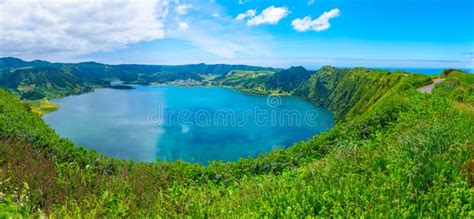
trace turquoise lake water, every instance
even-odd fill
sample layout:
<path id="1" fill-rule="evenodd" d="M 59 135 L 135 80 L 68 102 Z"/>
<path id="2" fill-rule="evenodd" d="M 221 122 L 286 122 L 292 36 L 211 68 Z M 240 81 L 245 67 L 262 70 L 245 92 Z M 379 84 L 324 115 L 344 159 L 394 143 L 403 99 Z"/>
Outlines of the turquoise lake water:
<path id="1" fill-rule="evenodd" d="M 140 86 L 133 90 L 98 89 L 95 92 L 53 100 L 61 105 L 58 111 L 47 114 L 42 118 L 61 136 L 68 138 L 78 144 L 109 156 L 137 161 L 168 160 L 184 160 L 189 162 L 206 164 L 213 160 L 233 161 L 250 156 L 254 157 L 261 153 L 266 153 L 277 148 L 290 146 L 299 141 L 305 140 L 333 126 L 333 118 L 331 113 L 310 103 L 295 97 L 260 96 L 243 94 L 232 89 L 213 87 Z"/>

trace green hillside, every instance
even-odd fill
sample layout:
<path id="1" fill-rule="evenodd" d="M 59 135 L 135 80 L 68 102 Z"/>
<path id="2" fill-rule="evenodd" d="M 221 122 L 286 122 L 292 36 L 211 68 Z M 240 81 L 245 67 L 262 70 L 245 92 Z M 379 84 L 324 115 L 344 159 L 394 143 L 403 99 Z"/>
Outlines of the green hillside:
<path id="1" fill-rule="evenodd" d="M 60 69 L 48 67 L 38 67 L 34 68 L 24 68 L 14 69 L 5 72 L 0 75 L 0 86 L 10 89 L 19 93 L 23 99 L 36 100 L 36 99 L 60 97 L 73 94 L 79 94 L 93 90 L 93 87 L 101 85 L 103 86 L 108 85 L 104 82 L 93 80 L 84 80 L 68 72 L 66 72 Z"/>
<path id="2" fill-rule="evenodd" d="M 235 71 L 217 78 L 214 80 L 219 84 L 227 86 L 231 86 L 244 92 L 260 94 L 289 94 L 297 87 L 308 79 L 313 74 L 302 67 L 293 67 L 276 72 L 270 71 Z"/>
<path id="3" fill-rule="evenodd" d="M 330 216 L 403 217 L 443 217 L 466 218 L 474 217 L 474 156 L 472 145 L 474 141 L 474 113 L 470 99 L 473 75 L 465 73 L 445 73 L 446 80 L 435 87 L 432 94 L 422 94 L 415 89 L 431 81 L 430 77 L 399 72 L 395 73 L 358 68 L 352 69 L 340 69 L 324 67 L 304 81 L 293 83 L 288 91 L 331 109 L 340 120 L 332 129 L 305 142 L 300 142 L 289 148 L 276 150 L 256 158 L 243 159 L 237 162 L 213 163 L 206 167 L 182 162 L 166 162 L 138 163 L 108 158 L 83 148 L 57 136 L 31 109 L 8 91 L 0 90 L 0 184 L 2 188 L 0 195 L 0 217 L 40 216 L 45 215 L 56 217 L 72 216 L 93 217 L 153 217 L 160 215 L 167 217 L 283 217 Z M 241 82 L 235 85 L 251 90 L 268 83 L 279 85 L 268 89 L 283 88 L 277 80 L 272 83 L 273 73 L 251 78 L 245 73 Z"/>
<path id="4" fill-rule="evenodd" d="M 437 85 L 437 89 L 433 90 L 439 95 L 445 95 L 450 97 L 460 102 L 466 103 L 472 105 L 474 104 L 474 78 L 471 74 L 464 72 L 456 70 L 446 70 L 442 75 L 446 82 Z"/>
<path id="5" fill-rule="evenodd" d="M 402 86 L 408 86 L 400 82 L 407 76 L 414 78 L 411 86 L 417 87 L 431 83 L 431 78 L 425 76 L 413 74 L 409 75 L 407 73 L 399 71 L 395 72 L 363 68 L 339 69 L 329 66 L 325 66 L 319 70 L 300 86 L 295 90 L 295 94 L 313 102 L 318 105 L 322 106 L 332 111 L 337 119 L 342 119 L 346 117 L 350 117 L 361 114 L 381 98 L 387 95 L 391 95 L 393 87 Z"/>

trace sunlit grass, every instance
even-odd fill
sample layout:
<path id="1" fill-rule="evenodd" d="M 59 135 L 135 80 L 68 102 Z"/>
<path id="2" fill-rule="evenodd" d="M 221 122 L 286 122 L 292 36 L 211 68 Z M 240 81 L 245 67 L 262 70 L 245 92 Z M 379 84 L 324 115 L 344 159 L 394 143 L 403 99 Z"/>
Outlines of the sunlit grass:
<path id="1" fill-rule="evenodd" d="M 41 116 L 47 113 L 55 111 L 58 109 L 59 109 L 59 104 L 52 102 L 48 100 L 37 100 L 35 101 L 25 101 L 31 108 L 32 112 L 33 112 Z"/>

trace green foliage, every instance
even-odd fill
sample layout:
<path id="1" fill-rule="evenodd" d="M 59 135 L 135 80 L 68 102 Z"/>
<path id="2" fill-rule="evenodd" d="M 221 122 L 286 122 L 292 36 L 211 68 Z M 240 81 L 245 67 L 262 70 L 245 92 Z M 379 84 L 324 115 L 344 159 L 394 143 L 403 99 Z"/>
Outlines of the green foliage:
<path id="1" fill-rule="evenodd" d="M 28 91 L 21 94 L 21 99 L 33 100 L 37 100 L 44 99 L 46 96 L 43 94 L 37 91 Z"/>
<path id="2" fill-rule="evenodd" d="M 268 79 L 264 81 L 264 86 L 269 89 L 280 90 L 286 92 L 291 92 L 294 88 L 299 86 L 302 83 L 308 80 L 312 73 L 307 71 L 304 67 L 292 67 L 291 68 L 278 72 L 270 77 L 266 78 Z"/>
<path id="3" fill-rule="evenodd" d="M 305 81 L 291 85 L 293 94 L 302 96 L 319 104 L 330 107 L 343 118 L 331 130 L 288 148 L 273 151 L 267 154 L 234 162 L 214 162 L 205 167 L 179 161 L 142 163 L 107 158 L 59 137 L 31 109 L 8 91 L 0 90 L 0 212 L 3 217 L 38 217 L 46 215 L 53 217 L 161 217 L 304 217 L 308 216 L 345 217 L 443 217 L 466 218 L 474 217 L 474 159 L 473 154 L 474 112 L 469 110 L 461 110 L 455 107 L 457 94 L 473 84 L 468 80 L 456 78 L 464 82 L 449 90 L 450 96 L 442 92 L 442 85 L 450 83 L 448 79 L 436 87 L 432 95 L 417 92 L 416 88 L 431 81 L 430 77 L 364 69 L 339 69 L 324 67 Z M 275 74 L 267 74 L 253 77 L 254 72 L 239 72 L 238 80 L 245 78 L 235 86 L 251 83 L 263 85 Z"/>
<path id="4" fill-rule="evenodd" d="M 435 86 L 433 92 L 439 95 L 443 95 L 448 96 L 457 101 L 468 104 L 472 106 L 474 105 L 474 75 L 469 73 L 456 70 L 446 70 L 442 75 L 445 79 L 445 81 Z"/>
<path id="5" fill-rule="evenodd" d="M 59 105 L 55 103 L 51 102 L 47 100 L 40 100 L 30 101 L 28 100 L 23 102 L 27 104 L 27 105 L 31 107 L 31 111 L 41 116 L 42 115 L 47 114 L 45 113 L 56 111 L 59 107 Z"/>
<path id="6" fill-rule="evenodd" d="M 214 80 L 218 81 L 221 84 L 227 86 L 235 86 L 245 82 L 259 77 L 268 76 L 269 76 L 275 73 L 271 71 L 251 71 L 235 70 L 214 79 Z"/>

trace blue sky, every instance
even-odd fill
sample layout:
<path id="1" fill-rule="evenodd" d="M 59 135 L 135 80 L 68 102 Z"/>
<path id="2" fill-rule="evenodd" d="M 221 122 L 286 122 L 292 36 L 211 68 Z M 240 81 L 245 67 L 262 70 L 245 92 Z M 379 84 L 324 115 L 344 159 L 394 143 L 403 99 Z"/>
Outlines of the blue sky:
<path id="1" fill-rule="evenodd" d="M 0 56 L 15 56 L 27 59 L 42 59 L 73 62 L 91 60 L 108 63 L 181 64 L 192 63 L 215 63 L 246 64 L 283 67 L 298 65 L 313 68 L 323 65 L 410 68 L 473 68 L 474 36 L 474 1 L 470 0 L 271 0 L 158 0 L 136 3 L 130 2 L 90 1 L 64 4 L 43 1 L 22 5 L 17 1 L 7 0 L 0 3 Z"/>

